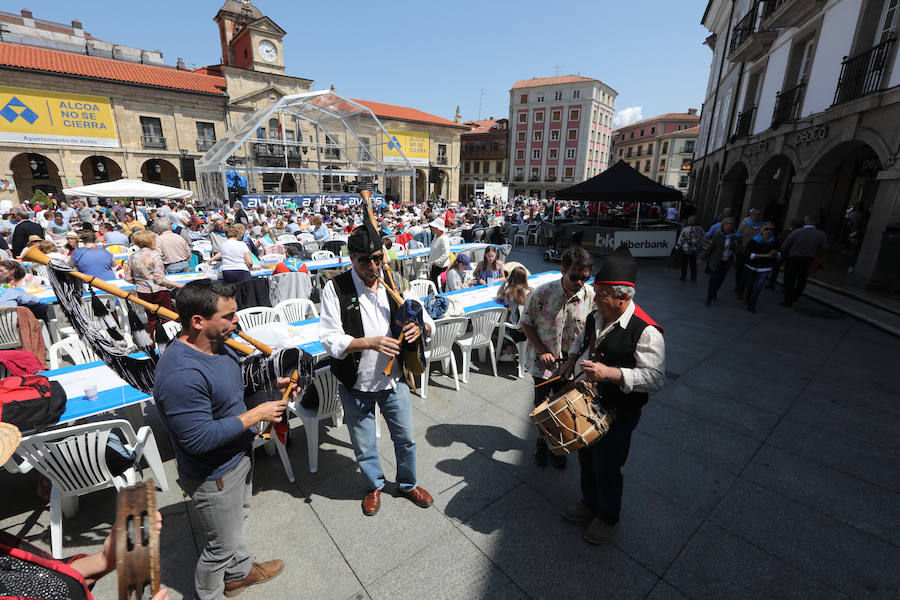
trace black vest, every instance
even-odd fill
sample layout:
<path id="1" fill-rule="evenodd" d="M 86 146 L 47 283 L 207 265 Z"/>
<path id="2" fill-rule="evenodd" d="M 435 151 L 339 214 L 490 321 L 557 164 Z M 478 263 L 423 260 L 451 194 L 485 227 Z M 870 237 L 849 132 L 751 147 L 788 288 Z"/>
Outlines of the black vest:
<path id="1" fill-rule="evenodd" d="M 355 338 L 365 337 L 365 332 L 362 320 L 358 296 L 352 276 L 352 271 L 348 270 L 332 279 L 333 285 L 338 298 L 340 308 L 341 320 L 344 332 Z M 343 359 L 331 359 L 331 371 L 339 381 L 348 389 L 353 389 L 357 379 L 361 352 L 348 353 Z M 391 315 L 391 323 L 395 323 L 398 307 L 389 293 L 388 298 Z M 399 354 L 396 360 L 402 360 Z"/>
<path id="2" fill-rule="evenodd" d="M 604 338 L 597 343 L 592 352 L 593 360 L 599 361 L 608 366 L 626 368 L 633 368 L 637 365 L 634 353 L 640 337 L 647 326 L 655 326 L 662 334 L 662 328 L 655 324 L 644 320 L 639 314 L 644 312 L 635 305 L 635 312 L 630 319 L 628 325 L 623 328 L 618 322 L 614 327 Z M 648 402 L 649 394 L 644 392 L 623 393 L 616 383 L 607 382 L 599 385 L 602 405 L 608 409 L 626 410 L 630 408 L 638 409 Z M 589 316 L 586 323 L 586 331 L 595 331 L 596 312 L 592 312 Z M 591 340 L 593 346 L 595 340 Z"/>

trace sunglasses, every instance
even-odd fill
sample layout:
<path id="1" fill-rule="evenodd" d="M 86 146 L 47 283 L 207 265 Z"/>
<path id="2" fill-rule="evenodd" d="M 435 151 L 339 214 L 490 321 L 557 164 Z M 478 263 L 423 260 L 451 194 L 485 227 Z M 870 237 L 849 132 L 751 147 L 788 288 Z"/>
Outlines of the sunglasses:
<path id="1" fill-rule="evenodd" d="M 573 283 L 583 283 L 589 280 L 591 276 L 589 274 L 587 275 L 580 276 L 573 274 L 569 274 L 568 279 Z"/>
<path id="2" fill-rule="evenodd" d="M 358 255 L 357 260 L 362 264 L 369 264 L 370 262 L 374 262 L 377 264 L 382 264 L 384 260 L 384 254 L 379 254 L 381 255 L 359 256 Z"/>

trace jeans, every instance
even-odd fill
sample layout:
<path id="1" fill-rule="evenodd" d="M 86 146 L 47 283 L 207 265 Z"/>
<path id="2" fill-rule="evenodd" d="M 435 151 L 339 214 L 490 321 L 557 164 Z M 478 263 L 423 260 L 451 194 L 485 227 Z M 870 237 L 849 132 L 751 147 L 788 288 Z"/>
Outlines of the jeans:
<path id="1" fill-rule="evenodd" d="M 697 263 L 696 261 L 697 257 L 696 253 L 690 254 L 686 253 L 682 253 L 681 260 L 681 280 L 685 280 L 687 275 L 688 267 L 690 268 L 691 278 L 692 281 L 696 281 L 697 277 Z"/>
<path id="2" fill-rule="evenodd" d="M 171 263 L 165 265 L 165 270 L 167 274 L 181 273 L 189 271 L 190 260 L 186 260 L 182 261 Z"/>
<path id="3" fill-rule="evenodd" d="M 582 504 L 595 512 L 595 517 L 609 525 L 615 525 L 619 521 L 623 488 L 623 479 L 621 468 L 625 463 L 629 452 L 632 433 L 640 420 L 641 409 L 625 409 L 619 408 L 607 434 L 594 444 L 579 451 L 579 460 L 581 468 L 581 488 L 583 496 Z"/>
<path id="4" fill-rule="evenodd" d="M 191 497 L 198 514 L 200 527 L 206 535 L 206 544 L 200 554 L 195 573 L 196 597 L 202 600 L 223 598 L 225 582 L 240 581 L 249 575 L 252 567 L 253 557 L 246 547 L 244 532 L 244 522 L 249 514 L 252 492 L 252 473 L 250 456 L 246 456 L 240 460 L 235 468 L 221 477 L 222 486 L 219 490 L 218 480 L 206 481 L 194 480 L 181 475 L 182 486 Z"/>
<path id="5" fill-rule="evenodd" d="M 749 306 L 755 306 L 762 289 L 763 288 L 770 273 L 769 271 L 756 271 L 745 266 L 745 270 L 744 279 L 746 287 L 746 294 L 745 298 Z"/>
<path id="6" fill-rule="evenodd" d="M 805 288 L 809 267 L 813 259 L 812 257 L 788 257 L 784 262 L 785 271 L 783 283 L 784 293 L 784 303 L 789 306 L 799 298 Z"/>
<path id="7" fill-rule="evenodd" d="M 723 260 L 710 273 L 710 277 L 706 302 L 709 303 L 714 299 L 726 276 L 727 272 L 731 266 L 730 262 L 727 262 Z"/>
<path id="8" fill-rule="evenodd" d="M 368 490 L 381 490 L 386 483 L 378 452 L 375 428 L 375 407 L 377 403 L 387 424 L 394 445 L 397 469 L 397 484 L 401 491 L 408 492 L 417 487 L 417 482 L 415 461 L 416 457 L 410 392 L 407 383 L 398 382 L 396 388 L 374 392 L 366 392 L 353 389 L 348 390 L 342 383 L 339 387 L 341 400 L 353 447 L 360 470 L 367 483 Z"/>
<path id="9" fill-rule="evenodd" d="M 238 283 L 252 278 L 249 270 L 221 270 L 222 280 L 226 283 Z"/>

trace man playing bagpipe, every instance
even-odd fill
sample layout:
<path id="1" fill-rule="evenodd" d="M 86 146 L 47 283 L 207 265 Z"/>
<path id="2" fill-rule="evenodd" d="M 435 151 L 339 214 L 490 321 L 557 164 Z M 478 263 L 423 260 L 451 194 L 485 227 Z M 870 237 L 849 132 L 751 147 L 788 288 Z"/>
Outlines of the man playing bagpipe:
<path id="1" fill-rule="evenodd" d="M 382 267 L 386 258 L 380 235 L 370 220 L 353 230 L 347 242 L 353 268 L 330 280 L 323 291 L 319 338 L 332 359 L 332 371 L 340 382 L 340 395 L 355 454 L 368 489 L 362 504 L 364 514 L 371 516 L 378 511 L 385 480 L 377 449 L 375 423 L 375 405 L 379 406 L 388 426 L 395 447 L 398 493 L 425 509 L 434 502 L 429 493 L 417 485 L 415 460 L 416 450 L 413 435 L 413 421 L 409 387 L 402 376 L 404 368 L 421 373 L 422 339 L 433 331 L 433 322 L 417 300 L 406 300 L 382 278 Z"/>

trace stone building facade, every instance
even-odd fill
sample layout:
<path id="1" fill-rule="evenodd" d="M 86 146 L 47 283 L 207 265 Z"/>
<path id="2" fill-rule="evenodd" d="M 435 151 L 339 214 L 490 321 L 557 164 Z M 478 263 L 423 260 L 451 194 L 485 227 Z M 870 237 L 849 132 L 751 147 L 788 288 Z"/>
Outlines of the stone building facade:
<path id="1" fill-rule="evenodd" d="M 636 170 L 659 183 L 686 192 L 688 188 L 692 157 L 698 131 L 697 126 L 700 120 L 696 113 L 696 109 L 688 109 L 687 113 L 668 113 L 638 121 L 613 132 L 615 160 L 623 160 Z"/>
<path id="2" fill-rule="evenodd" d="M 867 285 L 886 283 L 900 267 L 900 256 L 882 251 L 888 225 L 900 221 L 900 64 L 897 59 L 898 6 L 896 0 L 734 0 L 710 0 L 701 22 L 711 33 L 705 43 L 714 51 L 695 155 L 690 195 L 698 204 L 701 216 L 708 224 L 727 207 L 738 216 L 757 206 L 780 228 L 801 217 L 812 216 L 831 239 L 830 270 L 851 273 L 849 284 Z"/>
<path id="3" fill-rule="evenodd" d="M 498 119 L 491 117 L 487 120 L 471 121 L 465 123 L 471 130 L 461 135 L 461 145 L 460 162 L 462 166 L 460 189 L 460 201 L 466 200 L 483 193 L 494 184 L 508 186 L 508 166 L 507 162 L 509 137 L 508 120 L 504 118 Z"/>

